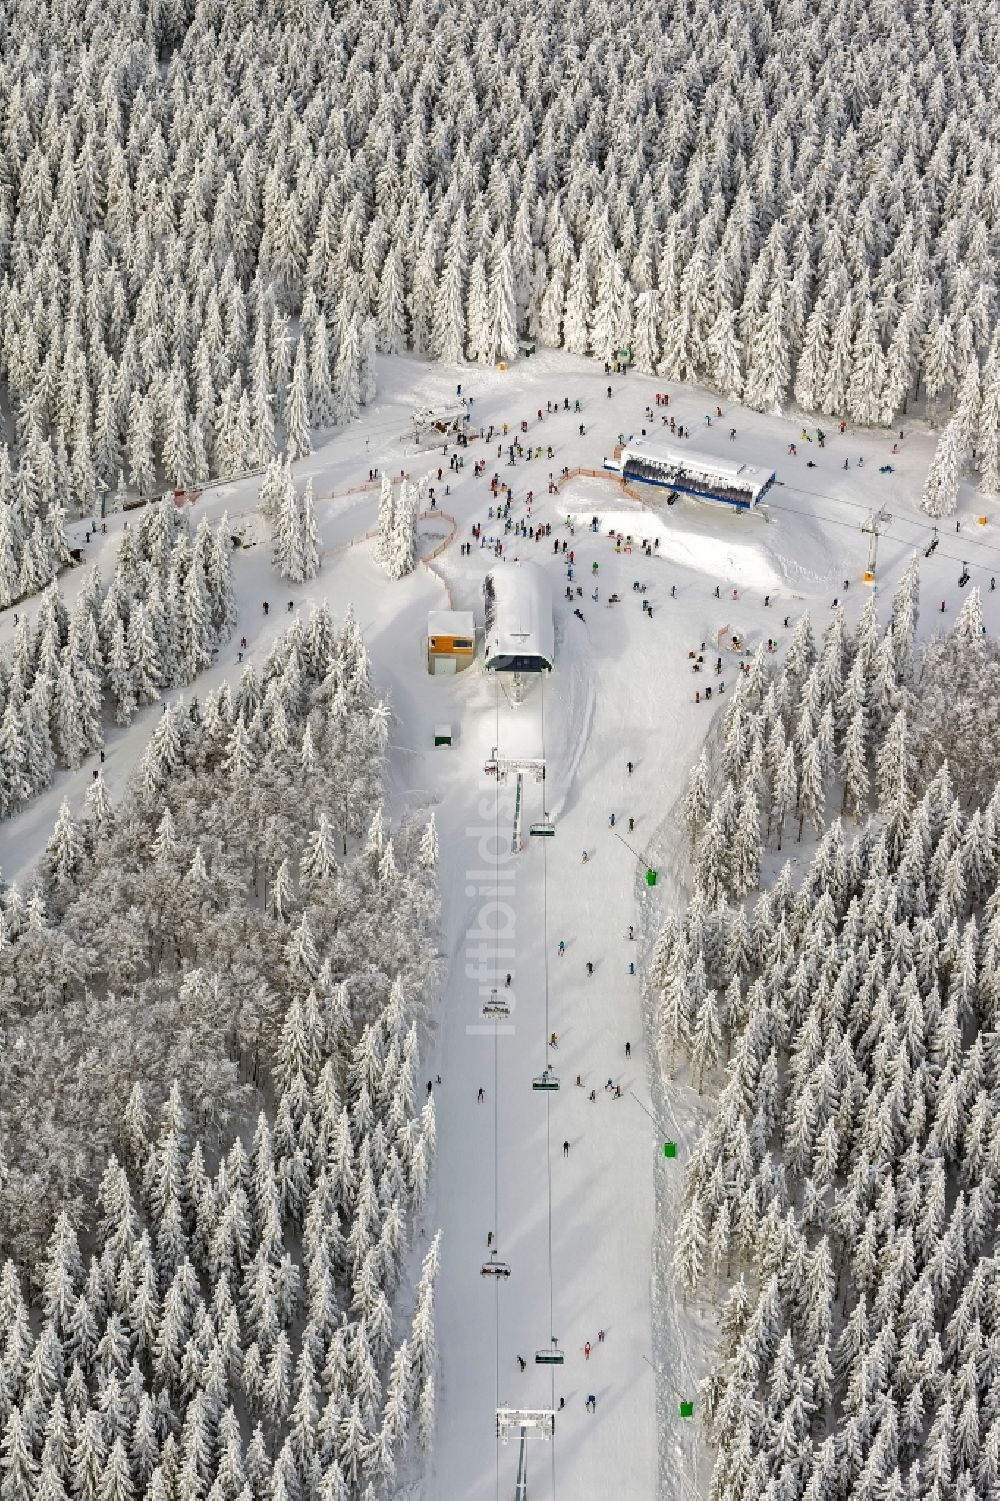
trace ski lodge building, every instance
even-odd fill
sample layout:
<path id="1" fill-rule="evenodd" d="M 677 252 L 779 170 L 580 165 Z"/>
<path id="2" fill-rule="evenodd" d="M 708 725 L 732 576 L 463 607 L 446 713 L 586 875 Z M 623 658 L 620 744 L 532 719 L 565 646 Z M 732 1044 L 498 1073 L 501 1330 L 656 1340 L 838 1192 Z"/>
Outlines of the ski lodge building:
<path id="1" fill-rule="evenodd" d="M 604 459 L 604 469 L 621 475 L 623 481 L 654 485 L 672 492 L 720 502 L 740 510 L 749 510 L 755 507 L 775 482 L 775 472 L 748 465 L 707 456 L 688 449 L 646 442 L 617 447 L 612 459 Z"/>
<path id="2" fill-rule="evenodd" d="M 484 666 L 486 671 L 494 673 L 535 674 L 551 670 L 554 662 L 554 630 L 551 591 L 548 577 L 539 565 L 529 562 L 509 562 L 491 570 L 484 581 L 486 628 Z"/>
<path id="3" fill-rule="evenodd" d="M 432 674 L 454 673 L 463 670 L 473 661 L 475 653 L 475 625 L 472 611 L 446 610 L 437 610 L 428 612 L 428 671 Z"/>

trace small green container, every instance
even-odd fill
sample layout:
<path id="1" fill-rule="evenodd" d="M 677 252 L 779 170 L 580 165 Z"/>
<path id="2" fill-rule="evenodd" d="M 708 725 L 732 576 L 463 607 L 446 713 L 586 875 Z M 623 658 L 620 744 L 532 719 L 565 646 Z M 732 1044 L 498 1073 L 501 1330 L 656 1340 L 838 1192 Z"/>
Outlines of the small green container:
<path id="1" fill-rule="evenodd" d="M 646 882 L 649 887 L 655 887 L 657 880 L 657 872 L 652 869 L 647 869 L 646 876 Z"/>
<path id="2" fill-rule="evenodd" d="M 675 1142 L 671 1141 L 664 1142 L 663 1153 L 665 1158 L 676 1158 L 677 1154 L 677 1146 Z"/>
<path id="3" fill-rule="evenodd" d="M 694 1405 L 693 1401 L 684 1401 L 682 1400 L 679 1405 L 680 1414 L 681 1418 L 691 1418 L 693 1415 Z"/>

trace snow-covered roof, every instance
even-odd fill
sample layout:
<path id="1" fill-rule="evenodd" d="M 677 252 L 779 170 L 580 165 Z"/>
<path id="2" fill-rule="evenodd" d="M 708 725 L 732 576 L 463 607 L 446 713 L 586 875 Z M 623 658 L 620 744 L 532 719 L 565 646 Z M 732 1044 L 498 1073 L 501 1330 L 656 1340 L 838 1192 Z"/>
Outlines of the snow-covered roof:
<path id="1" fill-rule="evenodd" d="M 630 460 L 653 464 L 667 472 L 674 470 L 696 479 L 701 478 L 711 483 L 724 483 L 749 489 L 755 496 L 761 492 L 773 477 L 773 473 L 762 468 L 697 452 L 686 447 L 682 448 L 655 442 L 626 445 L 619 458 L 623 469 Z"/>
<path id="2" fill-rule="evenodd" d="M 473 611 L 453 610 L 433 610 L 428 613 L 427 633 L 429 637 L 445 636 L 474 638 L 475 630 Z"/>
<path id="3" fill-rule="evenodd" d="M 427 407 L 416 410 L 413 414 L 413 422 L 415 427 L 420 427 L 442 423 L 450 423 L 461 420 L 465 420 L 468 416 L 468 411 L 462 403 L 432 408 Z"/>
<path id="4" fill-rule="evenodd" d="M 554 636 L 551 589 L 547 574 L 539 565 L 529 562 L 502 563 L 488 574 L 484 586 L 487 605 L 485 664 L 488 670 L 539 671 L 551 668 L 554 660 Z"/>

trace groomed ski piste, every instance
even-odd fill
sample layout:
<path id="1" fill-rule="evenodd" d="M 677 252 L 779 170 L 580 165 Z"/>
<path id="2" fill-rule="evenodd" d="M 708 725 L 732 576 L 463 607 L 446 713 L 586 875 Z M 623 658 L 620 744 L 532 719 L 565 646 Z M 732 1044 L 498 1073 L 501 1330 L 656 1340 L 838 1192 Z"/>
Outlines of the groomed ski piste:
<path id="1" fill-rule="evenodd" d="M 868 597 L 869 517 L 880 516 L 875 588 L 888 593 L 915 550 L 935 549 L 922 565 L 922 634 L 951 623 L 964 598 L 957 579 L 967 563 L 991 635 L 1000 623 L 991 577 L 1000 570 L 997 505 L 963 486 L 958 515 L 937 532 L 916 506 L 935 440 L 928 431 L 840 433 L 831 421 L 824 449 L 802 437 L 802 418 L 752 414 L 705 392 L 638 375 L 606 376 L 598 363 L 545 352 L 506 371 L 432 368 L 412 357 L 380 361 L 380 398 L 350 430 L 316 436 L 314 454 L 294 466 L 297 483 L 314 477 L 323 557 L 319 578 L 299 587 L 278 580 L 266 538 L 233 556 L 239 615 L 232 643 L 188 693 L 239 677 L 236 641 L 248 637 L 243 663 L 261 660 L 291 617 L 323 599 L 340 616 L 352 602 L 393 716 L 390 740 L 394 808 L 436 812 L 443 911 L 441 991 L 425 1058 L 438 1112 L 438 1154 L 423 1233 L 444 1230 L 436 1315 L 440 1378 L 437 1436 L 426 1474 L 410 1492 L 440 1501 L 514 1497 L 519 1443 L 497 1440 L 497 1408 L 555 1411 L 554 1438 L 528 1443 L 530 1497 L 690 1498 L 705 1492 L 711 1465 L 696 1423 L 678 1416 L 707 1370 L 716 1326 L 710 1306 L 682 1304 L 668 1272 L 683 1160 L 710 1100 L 660 1082 L 643 1027 L 643 975 L 662 914 L 678 901 L 685 880 L 674 810 L 690 766 L 739 670 L 740 655 L 716 645 L 737 635 L 744 658 L 770 639 L 779 655 L 804 609 L 821 628 L 836 597 L 854 621 Z M 482 627 L 484 574 L 517 558 L 540 564 L 552 585 L 556 665 L 514 705 L 506 684 L 484 674 L 481 659 L 459 676 L 428 676 L 425 639 L 428 610 L 471 607 Z M 613 479 L 561 472 L 599 469 L 620 437 L 662 434 L 658 392 L 699 451 L 777 471 L 777 483 L 755 513 L 688 499 L 669 507 L 655 489 L 625 494 Z M 361 489 L 371 468 L 418 477 L 434 469 L 437 507 L 457 522 L 454 538 L 429 565 L 391 582 L 370 555 L 378 489 Z M 43 850 L 63 797 L 78 812 L 93 774 L 95 761 L 65 773 L 0 831 L 4 876 L 22 879 Z M 400 438 L 415 407 L 454 403 L 457 383 L 473 401 L 464 466 L 456 475 L 442 453 L 405 454 Z M 106 723 L 106 782 L 119 797 L 160 711 L 153 706 L 124 730 Z M 206 490 L 192 513 L 239 522 L 253 514 L 259 479 Z M 489 519 L 492 475 L 513 489 L 512 520 L 552 532 L 536 543 Z M 515 762 L 545 758 L 545 782 L 523 778 L 522 849 L 514 852 Z M 115 516 L 84 552 L 109 574 L 126 517 Z M 507 444 L 516 439 L 555 455 L 507 464 Z M 425 555 L 451 530 L 437 521 L 419 525 Z M 490 1021 L 481 1010 L 496 985 L 511 1015 Z M 509 1279 L 481 1275 L 492 1250 L 510 1269 Z M 60 580 L 68 603 L 85 582 L 82 568 Z M 546 1066 L 560 1079 L 558 1092 L 531 1088 Z M 550 840 L 527 831 L 546 813 L 556 829 Z M 14 610 L 0 617 L 0 650 L 10 643 Z M 451 725 L 453 745 L 434 747 L 435 726 Z M 512 765 L 505 779 L 486 770 L 494 754 Z M 556 1342 L 563 1364 L 535 1364 Z M 72 524 L 71 546 L 83 541 L 84 523 Z"/>

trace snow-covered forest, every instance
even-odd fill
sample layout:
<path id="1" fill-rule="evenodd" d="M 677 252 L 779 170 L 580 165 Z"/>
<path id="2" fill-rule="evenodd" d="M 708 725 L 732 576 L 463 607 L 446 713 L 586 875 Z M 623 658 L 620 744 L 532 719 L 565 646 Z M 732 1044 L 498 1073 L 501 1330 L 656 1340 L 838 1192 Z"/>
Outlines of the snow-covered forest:
<path id="1" fill-rule="evenodd" d="M 1 73 L 0 374 L 10 412 L 9 448 L 0 450 L 0 606 L 35 590 L 61 565 L 61 510 L 89 512 L 111 497 L 264 468 L 280 446 L 293 460 L 310 449 L 310 429 L 351 420 L 374 393 L 376 349 L 491 362 L 516 354 L 519 335 L 603 358 L 626 346 L 641 369 L 707 382 L 764 409 L 792 396 L 804 408 L 870 424 L 888 422 L 914 399 L 956 419 L 930 505 L 947 509 L 950 472 L 971 453 L 989 489 L 1000 485 L 1000 351 L 993 270 L 998 249 L 997 44 L 993 13 L 976 5 L 755 4 L 719 9 L 702 0 L 667 17 L 648 0 L 613 16 L 599 0 L 568 8 L 547 0 L 516 16 L 496 4 L 473 10 L 447 3 L 333 7 L 319 1 L 66 4 L 7 4 Z"/>
<path id="2" fill-rule="evenodd" d="M 41 595 L 33 626 L 26 616 L 17 621 L 10 657 L 0 656 L 0 817 L 8 817 L 49 784 L 57 765 L 74 768 L 103 743 L 102 710 L 112 707 L 117 724 L 129 724 L 138 707 L 158 701 L 162 690 L 194 681 L 231 630 L 235 618 L 228 525 L 224 517 L 214 532 L 204 517 L 191 539 L 186 518 L 165 503 L 146 508 L 137 529 L 124 531 L 107 590 L 95 566 L 70 613 L 55 583 Z"/>
<path id="3" fill-rule="evenodd" d="M 980 755 L 996 703 L 984 704 L 1000 657 L 984 633 L 978 592 L 973 591 L 951 631 L 914 658 L 918 573 L 909 568 L 880 632 L 873 595 L 852 637 L 837 611 L 818 646 L 804 615 L 779 672 L 761 654 L 726 708 L 721 735 L 696 765 L 682 809 L 694 847 L 694 893 L 684 916 L 662 928 L 654 962 L 661 1060 L 668 1073 L 718 1099 L 684 1176 L 684 1211 L 674 1233 L 674 1268 L 687 1295 L 720 1303 L 721 1342 L 705 1391 L 705 1426 L 717 1455 L 710 1494 L 715 1498 L 860 1496 L 962 1498 L 992 1495 L 1000 1481 L 1000 1418 L 993 1360 L 997 1339 L 995 1235 L 998 1128 L 995 1046 L 1000 918 L 1000 795 L 992 749 Z M 820 836 L 798 875 L 787 862 L 770 882 L 762 871 L 806 832 Z M 749 908 L 741 899 L 764 886 Z"/>
<path id="4" fill-rule="evenodd" d="M 433 1101 L 418 1088 L 418 1032 L 435 972 L 437 842 L 433 824 L 389 830 L 380 809 L 388 714 L 372 693 L 366 650 L 352 616 L 338 629 L 322 608 L 280 638 L 260 673 L 247 666 L 237 687 L 165 706 L 125 800 L 112 808 L 98 772 L 81 821 L 64 804 L 32 889 L 3 892 L 0 955 L 0 1019 L 11 1043 L 0 1058 L 0 1238 L 9 1257 L 0 1279 L 0 1453 L 5 1497 L 316 1496 L 338 1501 L 391 1478 L 411 1429 L 426 1442 L 434 1413 L 433 1296 L 438 1250 L 431 1244 L 412 1301 L 412 1329 L 397 1339 L 392 1310 L 426 1183 L 435 1134 Z M 258 1423 L 244 1450 L 241 1415 Z"/>

